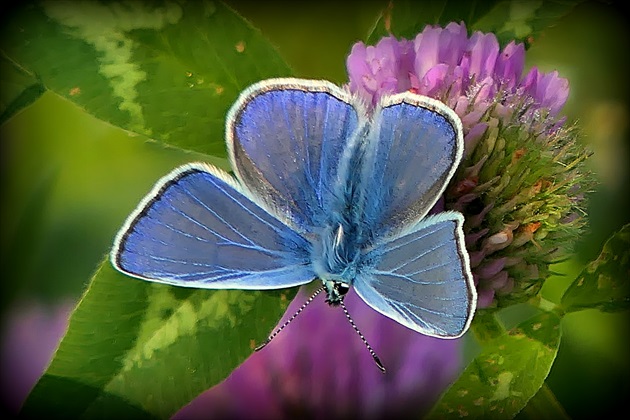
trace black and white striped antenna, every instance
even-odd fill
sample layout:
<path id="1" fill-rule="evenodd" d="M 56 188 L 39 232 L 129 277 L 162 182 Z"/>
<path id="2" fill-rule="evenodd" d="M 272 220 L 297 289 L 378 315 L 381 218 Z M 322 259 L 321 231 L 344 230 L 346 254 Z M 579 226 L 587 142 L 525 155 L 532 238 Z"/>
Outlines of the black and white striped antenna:
<path id="1" fill-rule="evenodd" d="M 324 289 L 324 287 L 320 287 L 311 295 L 293 315 L 267 338 L 265 342 L 256 347 L 254 351 L 259 351 L 262 349 L 297 317 Z M 364 336 L 360 331 L 351 317 L 342 299 L 339 303 L 343 310 L 346 317 L 363 342 L 379 369 L 385 374 L 386 370 L 380 359 L 377 355 Z"/>
<path id="2" fill-rule="evenodd" d="M 267 340 L 255 348 L 255 351 L 258 351 L 265 347 L 265 346 L 286 327 L 314 300 L 316 296 L 325 289 L 321 287 L 315 291 L 311 296 L 289 319 L 274 332 L 266 339 Z"/>
<path id="3" fill-rule="evenodd" d="M 377 355 L 364 336 L 360 331 L 352 319 L 343 301 L 343 299 L 340 304 L 346 316 L 346 317 L 365 345 L 367 349 L 373 358 L 378 368 L 384 373 L 387 371 Z"/>

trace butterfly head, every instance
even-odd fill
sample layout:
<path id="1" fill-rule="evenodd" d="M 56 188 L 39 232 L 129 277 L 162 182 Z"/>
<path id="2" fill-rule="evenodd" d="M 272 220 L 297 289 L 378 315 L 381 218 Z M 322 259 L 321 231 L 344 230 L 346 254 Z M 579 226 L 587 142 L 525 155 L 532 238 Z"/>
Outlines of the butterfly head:
<path id="1" fill-rule="evenodd" d="M 343 281 L 322 279 L 323 284 L 325 289 L 327 293 L 326 303 L 332 306 L 338 306 L 343 300 L 350 288 L 350 284 Z"/>

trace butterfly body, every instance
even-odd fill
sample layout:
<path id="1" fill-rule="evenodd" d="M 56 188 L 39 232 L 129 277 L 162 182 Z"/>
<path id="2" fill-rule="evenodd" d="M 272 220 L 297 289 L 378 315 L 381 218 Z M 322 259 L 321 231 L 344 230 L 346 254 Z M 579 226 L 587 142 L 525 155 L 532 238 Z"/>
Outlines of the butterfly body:
<path id="1" fill-rule="evenodd" d="M 476 306 L 476 297 L 463 236 L 463 215 L 452 211 L 426 216 L 442 194 L 462 158 L 463 146 L 462 124 L 455 113 L 437 101 L 410 93 L 385 96 L 374 110 L 368 110 L 361 100 L 329 82 L 292 79 L 274 79 L 257 83 L 242 93 L 228 114 L 226 132 L 228 151 L 236 178 L 206 164 L 187 164 L 161 179 L 130 216 L 116 237 L 110 260 L 123 273 L 146 280 L 179 286 L 218 289 L 275 289 L 305 284 L 317 278 L 322 281 L 329 305 L 343 305 L 343 296 L 352 288 L 373 309 L 420 333 L 443 338 L 458 338 L 468 329 Z"/>
<path id="2" fill-rule="evenodd" d="M 338 304 L 352 284 L 360 267 L 361 250 L 356 241 L 357 233 L 351 230 L 348 235 L 341 224 L 327 226 L 321 233 L 313 247 L 312 257 L 313 269 L 318 278 L 322 280 L 325 289 L 327 293 L 327 302 L 333 305 Z"/>

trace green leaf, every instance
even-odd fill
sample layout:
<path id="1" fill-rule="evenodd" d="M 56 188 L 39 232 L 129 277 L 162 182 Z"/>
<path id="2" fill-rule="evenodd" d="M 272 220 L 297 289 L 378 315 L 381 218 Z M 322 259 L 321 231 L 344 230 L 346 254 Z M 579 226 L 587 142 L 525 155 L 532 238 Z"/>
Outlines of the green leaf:
<path id="1" fill-rule="evenodd" d="M 485 32 L 495 32 L 502 46 L 513 40 L 530 42 L 546 28 L 553 25 L 556 21 L 567 14 L 583 0 L 565 0 L 495 1 L 438 0 L 423 2 L 406 0 L 402 1 L 391 1 L 389 5 L 382 13 L 367 38 L 367 44 L 374 44 L 383 37 L 391 35 L 412 40 L 427 25 L 445 25 L 451 22 L 464 22 L 469 30 L 477 30 Z"/>
<path id="2" fill-rule="evenodd" d="M 221 381 L 251 353 L 255 345 L 263 341 L 284 312 L 296 289 L 274 292 L 185 289 L 135 280 L 116 272 L 108 261 L 104 261 L 71 318 L 69 328 L 50 366 L 27 400 L 23 413 L 28 418 L 39 413 L 63 413 L 63 417 L 104 417 L 112 400 L 118 401 L 115 410 L 117 417 L 135 418 L 138 411 L 150 416 L 167 418 L 203 391 Z"/>
<path id="3" fill-rule="evenodd" d="M 1 53 L 0 58 L 0 86 L 3 86 L 0 90 L 0 124 L 3 124 L 14 115 L 32 103 L 41 96 L 45 89 L 41 82 L 31 73 L 14 62 Z"/>
<path id="4" fill-rule="evenodd" d="M 510 418 L 516 415 L 539 390 L 548 374 L 557 352 L 560 339 L 560 318 L 553 313 L 545 312 L 519 324 L 502 335 L 484 343 L 481 353 L 470 363 L 459 378 L 446 392 L 430 414 L 429 418 L 450 418 L 457 416 L 475 418 Z"/>
<path id="5" fill-rule="evenodd" d="M 131 418 L 140 420 L 147 419 L 155 419 L 156 417 L 118 397 L 104 392 L 94 387 L 61 377 L 53 376 L 45 376 L 38 385 L 38 393 L 34 393 L 30 398 L 27 405 L 21 413 L 23 418 L 49 418 L 53 412 L 56 418 L 77 418 L 78 414 L 77 410 L 63 399 L 55 400 L 50 399 L 49 395 L 57 395 L 63 398 L 72 397 L 76 402 L 91 400 L 98 396 L 99 401 L 107 403 L 98 405 L 98 411 L 92 410 L 93 416 L 84 415 L 81 417 L 98 418 Z"/>
<path id="6" fill-rule="evenodd" d="M 588 264 L 569 287 L 562 297 L 561 304 L 568 312 L 592 308 L 596 308 L 606 312 L 611 312 L 630 309 L 630 224 L 627 224 L 608 239 L 597 259 Z"/>
<path id="7" fill-rule="evenodd" d="M 49 2 L 21 7 L 2 29 L 1 51 L 14 63 L 37 77 L 45 87 L 73 102 L 98 118 L 129 131 L 156 139 L 169 145 L 217 156 L 225 156 L 224 135 L 225 114 L 240 92 L 252 83 L 265 78 L 290 75 L 290 69 L 270 43 L 255 29 L 224 4 L 210 1 L 164 2 L 157 6 L 143 2 L 128 2 L 124 3 L 88 1 L 84 2 Z"/>
<path id="8" fill-rule="evenodd" d="M 505 329 L 498 320 L 495 311 L 491 309 L 478 309 L 475 314 L 474 321 L 471 327 L 477 341 L 483 344 L 505 334 Z"/>
<path id="9" fill-rule="evenodd" d="M 529 401 L 525 407 L 516 417 L 517 420 L 524 420 L 528 419 L 537 420 L 567 420 L 570 418 L 553 393 L 545 383 L 543 385 L 533 398 L 529 400 Z"/>
<path id="10" fill-rule="evenodd" d="M 419 2 L 411 0 L 396 1 L 390 1 L 387 8 L 382 12 L 367 38 L 367 44 L 375 44 L 378 40 L 391 34 L 408 39 L 413 39 L 427 25 L 444 25 L 450 22 L 458 22 L 463 21 L 468 25 L 477 21 L 491 9 L 498 1 L 462 0 L 436 0 Z"/>
<path id="11" fill-rule="evenodd" d="M 559 20 L 570 13 L 574 7 L 585 0 L 533 0 L 523 1 L 511 0 L 497 3 L 491 11 L 470 26 L 472 30 L 495 33 L 502 46 L 514 40 L 530 45 L 545 29 L 553 25 Z"/>

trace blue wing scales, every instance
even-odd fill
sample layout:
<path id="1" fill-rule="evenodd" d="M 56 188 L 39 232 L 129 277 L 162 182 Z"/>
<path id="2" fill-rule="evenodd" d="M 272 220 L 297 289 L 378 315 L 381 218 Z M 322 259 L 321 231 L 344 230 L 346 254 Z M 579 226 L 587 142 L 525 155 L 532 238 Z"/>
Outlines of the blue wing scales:
<path id="1" fill-rule="evenodd" d="M 384 98 L 375 113 L 366 144 L 361 183 L 363 190 L 363 222 L 378 236 L 397 234 L 426 215 L 440 197 L 459 164 L 463 150 L 463 137 L 461 123 L 456 114 L 442 103 L 432 99 L 406 92 Z"/>
<path id="2" fill-rule="evenodd" d="M 466 331 L 474 313 L 476 302 L 476 294 L 470 271 L 461 228 L 464 219 L 459 213 L 447 212 L 434 216 L 430 216 L 418 224 L 408 233 L 382 244 L 369 252 L 365 257 L 371 269 L 361 274 L 355 279 L 354 286 L 356 291 L 365 302 L 379 312 L 418 332 L 428 335 L 444 338 L 456 338 Z"/>
<path id="3" fill-rule="evenodd" d="M 287 215 L 285 222 L 298 231 L 310 232 L 321 223 L 325 215 L 334 205 L 336 186 L 348 175 L 341 169 L 352 156 L 362 129 L 367 122 L 365 112 L 347 92 L 328 82 L 291 79 L 275 79 L 256 84 L 243 93 L 229 113 L 227 125 L 227 142 L 234 171 L 243 185 L 259 198 L 260 204 L 276 214 Z"/>
<path id="4" fill-rule="evenodd" d="M 236 184 L 220 171 L 203 164 L 183 166 L 163 178 L 129 218 L 116 239 L 112 255 L 113 265 L 123 272 L 136 277 L 181 286 L 207 288 L 271 289 L 294 286 L 310 282 L 314 277 L 308 258 L 308 246 L 305 239 L 265 211 L 241 192 Z"/>

